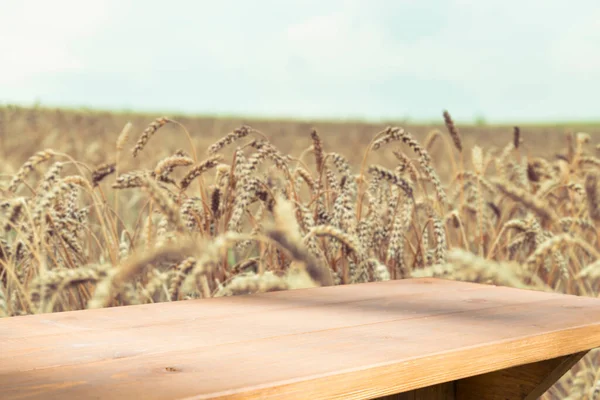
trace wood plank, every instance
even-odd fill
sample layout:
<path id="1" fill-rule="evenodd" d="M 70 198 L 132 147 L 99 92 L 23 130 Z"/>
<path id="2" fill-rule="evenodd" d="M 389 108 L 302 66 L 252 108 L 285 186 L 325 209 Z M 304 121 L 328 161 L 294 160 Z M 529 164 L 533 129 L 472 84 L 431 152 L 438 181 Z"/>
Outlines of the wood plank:
<path id="1" fill-rule="evenodd" d="M 0 373 L 20 370 L 47 368 L 57 365 L 65 366 L 110 359 L 134 357 L 138 355 L 168 353 L 174 350 L 196 349 L 200 346 L 228 345 L 253 339 L 265 339 L 287 335 L 295 335 L 341 328 L 417 318 L 427 318 L 439 315 L 470 312 L 476 310 L 531 302 L 531 293 L 524 290 L 508 296 L 507 288 L 487 287 L 480 285 L 456 286 L 462 290 L 449 290 L 442 286 L 443 290 L 429 290 L 425 292 L 418 285 L 409 286 L 414 290 L 404 290 L 404 286 L 395 288 L 391 285 L 385 285 L 388 291 L 380 290 L 362 298 L 364 300 L 321 295 L 321 301 L 306 296 L 284 299 L 288 307 L 277 307 L 277 303 L 283 296 L 272 296 L 267 300 L 263 297 L 247 296 L 246 303 L 237 299 L 237 314 L 227 314 L 232 298 L 215 301 L 200 300 L 194 301 L 197 311 L 185 306 L 188 319 L 169 313 L 155 316 L 153 320 L 145 324 L 138 324 L 138 315 L 145 312 L 145 308 L 128 307 L 105 309 L 105 321 L 110 324 L 110 311 L 120 312 L 129 311 L 132 328 L 125 325 L 124 320 L 117 319 L 112 328 L 80 330 L 84 322 L 96 324 L 85 312 L 73 312 L 69 321 L 63 317 L 58 324 L 50 324 L 50 330 L 53 334 L 41 336 L 45 320 L 55 315 L 18 317 L 1 329 L 7 333 L 11 327 L 18 328 L 18 318 L 27 318 L 31 328 L 35 328 L 30 321 L 39 321 L 36 336 L 14 337 L 1 342 L 5 348 L 0 356 Z M 272 308 L 257 312 L 239 313 L 247 304 L 253 309 L 267 302 Z M 536 292 L 534 297 L 543 299 L 556 298 L 554 294 Z M 210 308 L 216 309 L 223 302 L 225 309 L 210 316 Z M 377 289 L 376 285 L 368 285 L 369 292 Z M 156 340 L 165 336 L 172 340 Z M 321 290 L 308 289 L 314 293 Z"/>
<path id="2" fill-rule="evenodd" d="M 197 399 L 212 398 L 315 398 L 368 399 L 407 391 L 518 365 L 566 355 L 600 346 L 600 300 L 596 299 L 481 285 L 468 286 L 471 290 L 451 290 L 447 281 L 427 280 L 426 290 L 404 297 L 404 281 L 386 282 L 379 291 L 377 284 L 347 286 L 345 302 L 321 304 L 335 298 L 337 287 L 265 294 L 250 307 L 260 307 L 260 301 L 273 307 L 267 312 L 257 311 L 246 316 L 240 309 L 231 319 L 218 313 L 206 318 L 185 320 L 182 315 L 163 317 L 176 322 L 170 326 L 154 320 L 128 329 L 121 319 L 112 330 L 95 326 L 89 331 L 81 331 L 87 325 L 76 322 L 73 333 L 60 335 L 53 326 L 53 334 L 10 339 L 0 338 L 3 347 L 0 353 L 0 398 L 84 398 L 91 393 L 99 397 L 160 399 L 181 398 Z M 386 295 L 351 302 L 351 292 L 361 293 L 364 287 Z M 200 310 L 203 305 L 233 298 L 204 300 L 193 302 Z M 72 315 L 88 316 L 87 311 Z M 106 314 L 120 309 L 105 309 Z M 332 297 L 321 294 L 326 289 Z M 296 296 L 289 301 L 285 294 Z"/>
<path id="3" fill-rule="evenodd" d="M 301 307 L 326 306 L 352 303 L 379 299 L 384 303 L 388 297 L 410 297 L 442 290 L 447 292 L 475 290 L 481 290 L 481 285 L 472 283 L 425 278 L 411 280 L 376 282 L 357 285 L 345 285 L 321 288 L 301 289 L 231 297 L 193 300 L 74 311 L 22 316 L 0 319 L 0 340 L 57 334 L 61 335 L 66 332 L 99 330 L 108 331 L 118 328 L 134 328 L 159 325 L 172 325 L 192 319 L 201 320 L 211 318 L 232 318 L 253 313 L 258 315 L 275 310 L 288 310 Z"/>
<path id="4" fill-rule="evenodd" d="M 464 400 L 499 400 L 512 399 L 535 400 L 541 396 L 580 360 L 588 351 L 578 353 L 522 365 L 460 380 L 455 383 L 457 398 Z"/>

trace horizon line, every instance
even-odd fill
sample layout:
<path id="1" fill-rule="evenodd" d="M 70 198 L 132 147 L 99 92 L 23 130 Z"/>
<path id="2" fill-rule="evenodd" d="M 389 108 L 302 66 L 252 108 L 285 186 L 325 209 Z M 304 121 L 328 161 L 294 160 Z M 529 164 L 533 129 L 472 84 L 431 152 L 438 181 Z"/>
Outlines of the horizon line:
<path id="1" fill-rule="evenodd" d="M 121 114 L 153 115 L 170 115 L 188 118 L 206 119 L 210 118 L 221 119 L 241 119 L 259 121 L 302 122 L 337 123 L 383 124 L 392 122 L 413 125 L 445 125 L 441 109 L 439 120 L 435 117 L 427 118 L 415 118 L 408 116 L 388 117 L 330 116 L 306 116 L 278 114 L 248 114 L 232 112 L 197 112 L 170 110 L 166 108 L 139 108 L 123 107 L 107 108 L 99 106 L 81 105 L 61 105 L 36 101 L 29 103 L 22 102 L 0 101 L 0 108 L 11 107 L 18 107 L 27 109 L 60 110 L 71 112 L 82 112 Z M 467 126 L 544 126 L 553 125 L 557 126 L 570 125 L 600 125 L 600 118 L 570 119 L 555 120 L 543 119 L 512 120 L 508 119 L 494 119 L 486 117 L 482 112 L 480 116 L 476 116 L 469 120 L 453 118 L 456 124 Z M 451 110 L 447 111 L 452 115 Z"/>

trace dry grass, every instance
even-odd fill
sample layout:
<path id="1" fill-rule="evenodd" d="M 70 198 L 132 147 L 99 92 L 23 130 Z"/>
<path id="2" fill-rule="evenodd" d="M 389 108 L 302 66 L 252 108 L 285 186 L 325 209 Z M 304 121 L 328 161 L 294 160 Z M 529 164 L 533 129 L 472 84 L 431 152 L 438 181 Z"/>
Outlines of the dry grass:
<path id="1" fill-rule="evenodd" d="M 599 127 L 578 127 L 570 132 L 563 127 L 460 127 L 447 112 L 438 126 L 381 126 L 353 123 L 317 123 L 315 129 L 307 123 L 202 119 L 10 108 L 0 108 L 0 156 L 2 160 L 0 262 L 0 316 L 169 301 L 422 276 L 442 276 L 447 278 L 596 297 L 600 291 L 600 255 L 597 178 L 600 161 L 595 156 Z M 549 398 L 594 399 L 600 388 L 598 355 L 594 352 L 586 357 L 545 396 Z"/>

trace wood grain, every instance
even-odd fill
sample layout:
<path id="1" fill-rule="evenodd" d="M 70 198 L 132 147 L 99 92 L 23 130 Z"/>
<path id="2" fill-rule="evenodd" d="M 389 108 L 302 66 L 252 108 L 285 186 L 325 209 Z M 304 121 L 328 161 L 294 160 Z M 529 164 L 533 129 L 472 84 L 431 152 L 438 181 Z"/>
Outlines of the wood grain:
<path id="1" fill-rule="evenodd" d="M 600 346 L 600 299 L 579 297 L 427 278 L 299 290 L 265 294 L 8 318 L 0 320 L 0 399 L 58 398 L 233 399 L 369 399 L 439 384 L 516 366 L 568 355 Z"/>

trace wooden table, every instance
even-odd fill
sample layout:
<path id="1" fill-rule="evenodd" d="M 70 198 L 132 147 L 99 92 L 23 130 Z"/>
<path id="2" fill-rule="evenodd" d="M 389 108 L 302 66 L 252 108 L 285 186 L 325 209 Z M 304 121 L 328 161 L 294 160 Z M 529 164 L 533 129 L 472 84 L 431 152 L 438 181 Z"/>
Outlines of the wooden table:
<path id="1" fill-rule="evenodd" d="M 0 319 L 0 399 L 329 399 L 376 399 L 536 399 L 592 348 L 600 347 L 600 299 L 596 299 L 435 279 L 404 280 L 269 293 L 264 294 L 68 312 Z"/>

